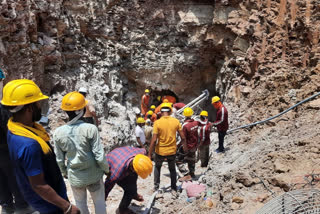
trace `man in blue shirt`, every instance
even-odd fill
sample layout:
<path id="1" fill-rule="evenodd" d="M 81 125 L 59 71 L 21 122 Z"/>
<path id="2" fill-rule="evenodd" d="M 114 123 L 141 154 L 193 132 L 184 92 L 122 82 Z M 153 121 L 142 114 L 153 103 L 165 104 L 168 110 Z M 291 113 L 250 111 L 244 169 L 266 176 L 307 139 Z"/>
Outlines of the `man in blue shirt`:
<path id="1" fill-rule="evenodd" d="M 0 162 L 0 204 L 2 208 L 2 214 L 13 214 L 14 212 L 17 214 L 21 213 L 26 214 L 34 212 L 24 199 L 20 191 L 16 182 L 15 176 L 9 155 L 9 152 L 7 142 L 7 124 L 8 120 L 11 115 L 5 107 L 0 104 Z M 0 68 L 0 96 L 2 99 L 3 80 L 5 77 L 3 72 Z"/>
<path id="2" fill-rule="evenodd" d="M 33 81 L 24 79 L 10 81 L 3 89 L 3 98 L 0 103 L 7 107 L 13 115 L 8 122 L 8 136 L 7 140 L 10 156 L 15 168 L 17 182 L 24 197 L 31 206 L 42 214 L 76 213 L 80 213 L 77 207 L 73 206 L 68 200 L 66 192 L 66 188 L 60 171 L 55 159 L 55 155 L 49 142 L 50 140 L 49 136 L 43 127 L 35 122 L 41 119 L 41 112 L 40 101 L 49 98 L 43 95 L 38 86 Z"/>

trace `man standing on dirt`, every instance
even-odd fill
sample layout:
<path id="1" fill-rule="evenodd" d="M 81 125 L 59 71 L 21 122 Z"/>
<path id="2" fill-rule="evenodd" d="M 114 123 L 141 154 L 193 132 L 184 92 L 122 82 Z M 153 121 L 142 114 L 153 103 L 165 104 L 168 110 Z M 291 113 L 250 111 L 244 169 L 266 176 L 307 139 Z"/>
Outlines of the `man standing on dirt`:
<path id="1" fill-rule="evenodd" d="M 199 136 L 200 140 L 199 151 L 199 155 L 201 163 L 201 167 L 207 167 L 209 159 L 209 152 L 210 140 L 210 136 L 212 125 L 208 120 L 208 113 L 207 111 L 203 111 L 200 113 L 199 130 Z"/>
<path id="2" fill-rule="evenodd" d="M 145 124 L 145 120 L 141 117 L 139 117 L 136 121 L 136 125 L 137 123 L 135 130 L 136 139 L 139 145 L 137 145 L 141 148 L 144 148 L 146 141 L 145 134 L 143 128 L 142 128 Z"/>
<path id="3" fill-rule="evenodd" d="M 213 107 L 217 110 L 216 117 L 216 121 L 213 122 L 212 125 L 217 127 L 218 133 L 219 142 L 219 146 L 216 150 L 217 153 L 222 153 L 225 151 L 224 144 L 224 138 L 226 134 L 229 127 L 228 120 L 228 112 L 226 108 L 221 102 L 219 97 L 218 96 L 214 96 L 212 99 L 212 103 Z"/>
<path id="4" fill-rule="evenodd" d="M 25 79 L 20 79 L 11 81 L 7 83 L 3 90 L 3 97 L 1 104 L 8 107 L 9 111 L 14 115 L 8 120 L 8 145 L 11 159 L 14 164 L 16 179 L 24 198 L 33 208 L 41 213 L 51 214 L 74 213 L 80 213 L 78 208 L 74 206 L 68 201 L 66 187 L 59 168 L 56 161 L 54 152 L 49 142 L 50 138 L 45 129 L 39 124 L 34 121 L 40 121 L 41 115 L 41 106 L 40 101 L 49 98 L 42 94 L 40 89 L 33 81 Z"/>
<path id="5" fill-rule="evenodd" d="M 144 94 L 141 99 L 141 113 L 143 116 L 143 118 L 146 114 L 148 110 L 150 96 L 149 93 L 150 93 L 149 89 L 146 89 Z"/>
<path id="6" fill-rule="evenodd" d="M 178 132 L 180 135 L 183 147 L 187 152 L 187 147 L 185 139 L 180 122 L 176 119 L 170 116 L 172 109 L 172 103 L 161 103 L 161 112 L 162 116 L 159 120 L 155 121 L 153 129 L 153 135 L 150 146 L 149 153 L 149 158 L 151 158 L 156 143 L 155 156 L 154 184 L 155 191 L 159 189 L 160 181 L 160 175 L 162 164 L 167 159 L 169 167 L 171 182 L 171 188 L 172 194 L 175 198 L 177 195 L 176 178 L 176 174 L 175 161 L 177 148 L 176 141 L 176 133 Z"/>
<path id="7" fill-rule="evenodd" d="M 190 118 L 193 114 L 193 110 L 189 107 L 188 107 L 184 109 L 183 114 L 186 117 L 184 122 L 182 126 L 182 130 L 185 137 L 186 138 L 187 150 L 184 149 L 184 153 L 185 155 L 184 160 L 188 163 L 188 167 L 189 171 L 186 176 L 189 175 L 193 178 L 195 178 L 195 171 L 196 153 L 198 146 L 198 140 L 199 140 L 198 136 L 198 132 L 199 122 L 192 119 Z"/>
<path id="8" fill-rule="evenodd" d="M 62 98 L 61 109 L 66 112 L 69 118 L 69 122 L 66 124 L 56 129 L 53 135 L 57 157 L 56 158 L 62 173 L 69 180 L 76 204 L 79 208 L 82 214 L 89 214 L 87 203 L 87 190 L 90 192 L 94 205 L 96 213 L 106 214 L 106 207 L 104 199 L 104 194 L 103 175 L 109 173 L 109 167 L 105 157 L 104 149 L 101 143 L 98 129 L 95 125 L 82 121 L 82 118 L 85 113 L 87 102 L 88 102 L 81 93 L 75 91 L 67 94 Z M 67 167 L 65 163 L 67 159 Z"/>
<path id="9" fill-rule="evenodd" d="M 110 175 L 106 178 L 105 183 L 105 198 L 107 198 L 110 192 L 113 188 L 116 183 L 124 190 L 124 194 L 122 199 L 116 212 L 120 214 L 132 214 L 135 213 L 128 208 L 132 200 L 142 201 L 144 200 L 143 196 L 137 193 L 137 182 L 138 176 L 145 179 L 151 174 L 153 166 L 151 161 L 146 155 L 145 157 L 146 150 L 142 148 L 126 147 L 121 147 L 115 149 L 108 153 L 106 157 L 110 168 Z"/>
<path id="10" fill-rule="evenodd" d="M 0 205 L 2 208 L 2 214 L 11 214 L 15 213 L 26 214 L 34 212 L 24 199 L 19 189 L 13 169 L 10 158 L 9 153 L 7 142 L 7 132 L 8 130 L 7 125 L 8 121 L 11 116 L 11 114 L 5 107 L 0 104 L 0 120 L 1 118 L 0 125 Z M 5 76 L 2 70 L 0 68 L 0 101 L 2 98 L 3 81 Z"/>
<path id="11" fill-rule="evenodd" d="M 97 126 L 101 125 L 96 114 L 94 106 L 92 105 L 90 101 L 88 101 L 88 104 L 87 104 L 85 113 L 83 117 L 83 121 L 89 123 L 93 124 Z M 79 92 L 81 94 L 86 98 L 88 92 L 87 88 L 84 87 L 80 87 Z"/>

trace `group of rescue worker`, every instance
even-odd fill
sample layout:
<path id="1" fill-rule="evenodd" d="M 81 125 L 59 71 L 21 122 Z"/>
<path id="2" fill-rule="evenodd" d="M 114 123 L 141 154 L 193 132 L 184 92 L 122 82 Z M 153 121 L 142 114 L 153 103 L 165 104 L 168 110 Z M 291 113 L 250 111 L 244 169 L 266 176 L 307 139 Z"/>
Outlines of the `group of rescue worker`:
<path id="1" fill-rule="evenodd" d="M 148 155 L 151 159 L 155 147 L 155 154 L 154 159 L 155 163 L 154 178 L 154 190 L 159 189 L 161 167 L 164 160 L 168 162 L 171 180 L 171 189 L 173 195 L 177 195 L 176 190 L 176 179 L 177 175 L 175 165 L 177 164 L 179 171 L 185 175 L 179 181 L 189 180 L 195 178 L 195 166 L 197 158 L 196 154 L 197 150 L 201 161 L 201 167 L 207 167 L 209 160 L 210 133 L 215 130 L 218 132 L 219 146 L 216 150 L 217 153 L 222 153 L 225 151 L 224 144 L 224 138 L 228 129 L 228 112 L 218 96 L 212 97 L 212 104 L 216 111 L 216 119 L 213 123 L 208 121 L 208 111 L 201 111 L 199 120 L 193 119 L 194 115 L 193 109 L 189 107 L 184 108 L 186 105 L 183 103 L 176 103 L 176 98 L 172 96 L 163 96 L 162 102 L 156 109 L 155 105 L 149 103 L 150 99 L 150 90 L 146 89 L 144 94 L 141 99 L 141 117 L 137 118 L 136 138 L 139 143 L 139 147 L 144 147 L 149 151 Z M 185 119 L 182 124 L 175 117 L 175 112 L 184 107 L 183 113 Z M 150 124 L 153 124 L 153 128 L 152 139 L 150 133 Z M 143 134 L 142 127 L 146 121 L 145 136 Z M 188 167 L 187 172 L 183 167 L 183 163 L 187 163 Z M 179 134 L 181 140 L 178 144 L 176 134 Z M 162 97 L 158 97 L 159 102 Z M 148 110 L 149 105 L 150 109 Z"/>
<path id="2" fill-rule="evenodd" d="M 87 190 L 90 194 L 94 205 L 95 213 L 100 214 L 106 213 L 106 198 L 116 183 L 125 191 L 123 197 L 116 212 L 121 214 L 134 213 L 128 208 L 132 200 L 143 201 L 143 196 L 137 193 L 137 182 L 138 176 L 144 179 L 151 174 L 153 167 L 151 160 L 146 154 L 146 149 L 131 147 L 119 147 L 106 154 L 100 139 L 98 127 L 92 123 L 98 124 L 97 119 L 91 113 L 92 118 L 85 117 L 89 104 L 84 95 L 86 91 L 82 88 L 78 91 L 70 92 L 63 97 L 60 108 L 68 115 L 68 121 L 53 132 L 52 139 L 44 128 L 38 122 L 41 117 L 43 101 L 50 98 L 43 94 L 40 89 L 33 81 L 25 79 L 17 79 L 9 82 L 3 87 L 0 108 L 1 112 L 1 129 L 0 156 L 1 160 L 0 171 L 0 204 L 2 208 L 2 213 L 19 213 L 23 214 L 34 213 L 48 214 L 71 213 L 89 213 L 87 202 Z M 75 205 L 70 203 L 66 188 L 65 182 L 63 178 L 68 179 L 73 195 Z M 0 70 L 0 79 L 3 86 L 4 73 Z M 105 182 L 101 179 L 106 175 Z M 49 142 L 53 142 L 54 148 Z"/>
<path id="3" fill-rule="evenodd" d="M 68 117 L 66 123 L 55 129 L 51 139 L 44 127 L 37 122 L 41 119 L 42 106 L 49 97 L 43 94 L 40 89 L 32 80 L 20 79 L 8 81 L 3 88 L 4 74 L 0 68 L 1 92 L 0 116 L 1 120 L 0 165 L 0 204 L 2 208 L 2 213 L 20 213 L 24 214 L 33 213 L 50 214 L 89 213 L 87 202 L 87 192 L 90 193 L 94 205 L 95 213 L 100 214 L 106 213 L 106 199 L 116 183 L 124 190 L 123 197 L 116 212 L 122 214 L 135 213 L 128 208 L 132 200 L 143 201 L 143 196 L 138 194 L 137 185 L 138 176 L 145 179 L 153 172 L 152 158 L 154 154 L 155 167 L 154 172 L 154 190 L 158 190 L 160 186 L 160 174 L 163 161 L 168 161 L 171 180 L 171 188 L 173 196 L 177 196 L 177 188 L 176 183 L 177 175 L 175 166 L 177 150 L 181 145 L 184 158 L 188 163 L 189 175 L 194 177 L 195 152 L 199 147 L 201 157 L 205 157 L 201 165 L 205 167 L 208 163 L 208 159 L 210 139 L 210 131 L 213 125 L 217 126 L 219 134 L 219 145 L 218 152 L 224 152 L 223 140 L 226 133 L 228 116 L 227 111 L 218 97 L 213 97 L 213 105 L 217 110 L 217 120 L 213 123 L 208 123 L 208 113 L 204 111 L 200 113 L 200 121 L 192 120 L 193 110 L 185 107 L 184 114 L 186 119 L 183 125 L 171 115 L 175 109 L 182 108 L 185 104 L 177 103 L 175 97 L 167 96 L 158 98 L 159 106 L 149 105 L 149 90 L 146 90 L 141 103 L 141 113 L 137 114 L 137 126 L 135 132 L 140 148 L 127 146 L 117 148 L 106 154 L 100 139 L 98 127 L 100 123 L 93 108 L 85 98 L 88 92 L 85 88 L 81 87 L 78 91 L 69 92 L 62 98 L 60 108 Z M 70 202 L 64 179 L 68 179 L 73 195 L 75 206 Z M 176 133 L 180 135 L 181 140 L 177 148 Z"/>

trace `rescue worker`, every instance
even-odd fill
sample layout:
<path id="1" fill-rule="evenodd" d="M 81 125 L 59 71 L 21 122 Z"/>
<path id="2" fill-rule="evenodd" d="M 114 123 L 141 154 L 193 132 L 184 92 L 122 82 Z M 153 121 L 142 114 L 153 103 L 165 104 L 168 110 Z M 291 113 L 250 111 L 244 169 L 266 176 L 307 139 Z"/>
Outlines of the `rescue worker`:
<path id="1" fill-rule="evenodd" d="M 149 93 L 150 93 L 149 89 L 146 89 L 144 94 L 141 99 L 141 113 L 144 117 L 147 112 L 148 110 L 149 101 L 150 97 Z"/>
<path id="2" fill-rule="evenodd" d="M 175 104 L 177 100 L 176 99 L 174 96 L 167 95 L 163 95 L 165 96 L 162 96 L 161 100 L 162 98 L 162 101 L 167 100 L 167 102 L 174 104 Z"/>
<path id="3" fill-rule="evenodd" d="M 153 129 L 151 120 L 149 119 L 147 119 L 146 122 L 144 133 L 145 133 L 146 140 L 146 144 L 149 148 L 150 144 L 151 142 Z M 148 147 L 147 151 L 149 151 L 149 149 Z"/>
<path id="4" fill-rule="evenodd" d="M 109 173 L 109 167 L 105 157 L 104 149 L 100 139 L 98 128 L 94 125 L 83 121 L 83 115 L 85 115 L 86 107 L 88 102 L 83 95 L 75 91 L 67 94 L 63 97 L 61 104 L 61 109 L 66 112 L 69 118 L 69 122 L 55 130 L 53 136 L 53 141 L 55 145 L 56 159 L 62 173 L 69 180 L 74 197 L 76 205 L 80 210 L 82 214 L 89 214 L 87 203 L 87 190 L 89 191 L 95 207 L 95 213 L 104 214 L 106 213 L 106 205 L 104 199 L 104 194 L 103 175 Z M 67 159 L 67 165 L 65 164 Z"/>
<path id="5" fill-rule="evenodd" d="M 97 116 L 95 110 L 94 106 L 92 105 L 90 101 L 88 101 L 88 104 L 87 104 L 85 113 L 82 119 L 85 122 L 93 124 L 97 126 L 101 125 L 100 124 L 100 121 L 99 121 Z M 83 87 L 80 87 L 79 91 L 86 99 L 88 92 L 87 88 Z"/>
<path id="6" fill-rule="evenodd" d="M 137 124 L 135 129 L 135 133 L 137 141 L 139 145 L 138 147 L 143 148 L 144 148 L 146 140 L 145 136 L 144 131 L 142 128 L 145 124 L 145 120 L 141 117 L 139 118 L 138 118 L 136 122 Z"/>
<path id="7" fill-rule="evenodd" d="M 20 191 L 17 183 L 16 178 L 10 158 L 9 153 L 7 142 L 7 130 L 8 132 L 7 125 L 8 121 L 11 116 L 11 114 L 5 107 L 0 104 L 0 120 L 1 118 L 0 125 L 0 205 L 2 208 L 2 214 L 13 214 L 14 212 L 17 214 L 23 214 L 32 213 L 33 210 L 24 199 Z M 3 81 L 5 76 L 2 70 L 0 68 L 0 101 L 2 98 Z"/>
<path id="8" fill-rule="evenodd" d="M 153 111 L 149 110 L 146 114 L 144 118 L 145 120 L 150 119 L 151 120 L 153 113 Z"/>
<path id="9" fill-rule="evenodd" d="M 210 140 L 210 136 L 212 125 L 208 120 L 208 112 L 206 111 L 201 111 L 200 116 L 199 127 L 198 132 L 200 141 L 199 150 L 199 155 L 201 163 L 201 167 L 207 167 L 209 159 L 209 154 Z"/>
<path id="10" fill-rule="evenodd" d="M 153 113 L 150 119 L 153 124 L 157 119 L 157 117 L 158 119 L 157 114 Z"/>
<path id="11" fill-rule="evenodd" d="M 163 101 L 159 106 L 158 105 L 154 112 L 157 116 L 157 119 L 160 119 L 161 115 L 161 107 L 162 103 L 168 103 L 170 102 L 166 99 L 164 100 Z"/>
<path id="12" fill-rule="evenodd" d="M 154 182 L 154 190 L 158 190 L 160 183 L 160 175 L 162 164 L 165 160 L 168 161 L 169 168 L 171 181 L 171 192 L 174 198 L 177 196 L 176 178 L 176 174 L 175 161 L 177 148 L 176 141 L 176 133 L 178 132 L 181 138 L 183 147 L 187 152 L 187 147 L 185 139 L 180 122 L 175 118 L 171 117 L 170 115 L 172 111 L 172 105 L 169 103 L 161 103 L 161 112 L 162 116 L 159 120 L 155 121 L 153 129 L 153 135 L 150 146 L 149 153 L 149 158 L 151 158 L 155 147 L 155 159 Z"/>
<path id="13" fill-rule="evenodd" d="M 139 175 L 143 179 L 145 179 L 151 174 L 153 167 L 151 160 L 145 155 L 146 151 L 145 149 L 130 147 L 121 147 L 115 149 L 108 153 L 106 157 L 110 168 L 110 177 L 107 177 L 105 181 L 105 197 L 107 198 L 110 192 L 113 188 L 116 183 L 124 190 L 124 194 L 122 199 L 116 212 L 120 214 L 128 214 L 135 213 L 128 208 L 132 200 L 133 199 L 139 201 L 144 201 L 143 196 L 137 193 L 137 180 Z"/>
<path id="14" fill-rule="evenodd" d="M 216 110 L 216 119 L 212 124 L 212 125 L 217 127 L 219 142 L 219 146 L 216 150 L 217 153 L 222 153 L 225 151 L 224 144 L 224 138 L 226 134 L 229 127 L 228 120 L 228 112 L 226 108 L 221 102 L 219 97 L 218 96 L 214 96 L 212 99 L 212 104 L 213 106 Z"/>
<path id="15" fill-rule="evenodd" d="M 49 142 L 50 137 L 42 126 L 35 122 L 41 119 L 41 106 L 39 101 L 48 99 L 33 81 L 25 79 L 12 80 L 4 86 L 3 93 L 3 98 L 1 103 L 9 108 L 9 110 L 13 115 L 8 122 L 8 134 L 7 141 L 9 149 L 10 157 L 14 165 L 17 183 L 24 197 L 28 204 L 41 213 L 80 213 L 79 209 L 70 203 L 67 197 L 66 187 L 55 158 L 55 154 Z"/>
<path id="16" fill-rule="evenodd" d="M 155 105 L 151 105 L 150 110 L 154 112 L 154 111 L 156 107 Z"/>
<path id="17" fill-rule="evenodd" d="M 196 153 L 198 146 L 198 132 L 199 122 L 194 120 L 195 119 L 191 119 L 192 114 L 193 116 L 193 112 L 192 108 L 188 107 L 184 109 L 183 114 L 186 117 L 184 122 L 182 126 L 182 130 L 186 140 L 187 150 L 184 149 L 184 153 L 185 155 L 184 160 L 187 162 L 189 171 L 185 176 L 189 175 L 193 178 L 195 178 L 195 171 Z"/>

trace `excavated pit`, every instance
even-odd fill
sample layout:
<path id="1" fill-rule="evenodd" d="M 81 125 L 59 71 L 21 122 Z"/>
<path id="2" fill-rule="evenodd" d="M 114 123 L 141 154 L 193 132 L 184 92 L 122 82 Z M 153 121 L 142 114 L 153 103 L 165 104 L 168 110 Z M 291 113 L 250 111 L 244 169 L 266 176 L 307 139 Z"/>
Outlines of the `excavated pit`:
<path id="1" fill-rule="evenodd" d="M 228 109 L 231 128 L 261 120 L 276 114 L 320 90 L 320 50 L 320 11 L 316 0 L 271 1 L 235 0 L 212 1 L 206 0 L 162 0 L 142 1 L 97 0 L 31 1 L 0 1 L 0 66 L 7 75 L 6 82 L 18 78 L 34 79 L 45 94 L 50 95 L 49 103 L 44 106 L 43 113 L 50 109 L 49 117 L 51 130 L 66 122 L 66 114 L 59 109 L 63 95 L 82 86 L 89 88 L 89 98 L 95 106 L 101 122 L 100 132 L 107 152 L 118 146 L 132 143 L 135 139 L 132 131 L 135 125 L 135 108 L 139 108 L 141 96 L 146 87 L 151 89 L 153 101 L 160 94 L 169 92 L 175 94 L 181 102 L 187 103 L 201 94 L 204 89 L 209 89 L 210 96 L 219 95 Z M 207 186 L 212 192 L 213 208 L 203 207 L 202 201 L 197 200 L 190 205 L 183 197 L 178 200 L 171 200 L 167 194 L 164 200 L 157 200 L 154 213 L 252 213 L 273 197 L 260 183 L 259 176 L 276 195 L 295 188 L 305 174 L 320 171 L 316 164 L 319 160 L 319 115 L 320 103 L 317 99 L 299 107 L 280 118 L 263 125 L 228 135 L 225 142 L 230 151 L 222 155 L 212 155 L 211 163 L 207 170 Z M 198 112 L 202 109 L 209 111 L 210 119 L 214 120 L 215 113 L 209 99 L 199 106 Z M 110 205 L 113 211 L 120 199 L 119 190 L 116 190 Z M 140 181 L 148 196 L 152 194 L 145 189 L 152 187 L 152 178 L 147 182 Z M 215 149 L 218 137 L 213 133 L 211 151 Z"/>

